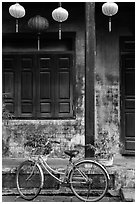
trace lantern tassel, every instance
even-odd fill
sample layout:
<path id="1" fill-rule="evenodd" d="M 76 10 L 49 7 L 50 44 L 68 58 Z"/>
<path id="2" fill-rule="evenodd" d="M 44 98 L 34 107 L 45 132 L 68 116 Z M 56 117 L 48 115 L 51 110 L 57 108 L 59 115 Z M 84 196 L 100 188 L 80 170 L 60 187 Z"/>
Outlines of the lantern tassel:
<path id="1" fill-rule="evenodd" d="M 16 33 L 18 33 L 18 19 L 16 19 Z"/>
<path id="2" fill-rule="evenodd" d="M 38 52 L 40 49 L 40 34 L 38 32 Z"/>
<path id="3" fill-rule="evenodd" d="M 111 17 L 109 17 L 109 32 L 111 32 Z"/>
<path id="4" fill-rule="evenodd" d="M 61 40 L 61 23 L 59 23 L 59 40 Z"/>

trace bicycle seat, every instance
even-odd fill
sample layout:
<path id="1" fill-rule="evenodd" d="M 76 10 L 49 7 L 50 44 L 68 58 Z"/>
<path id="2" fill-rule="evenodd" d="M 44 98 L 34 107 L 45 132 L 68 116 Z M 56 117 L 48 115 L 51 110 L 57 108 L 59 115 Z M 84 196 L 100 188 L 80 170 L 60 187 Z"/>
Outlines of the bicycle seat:
<path id="1" fill-rule="evenodd" d="M 77 150 L 68 150 L 64 151 L 64 153 L 71 157 L 71 158 L 77 156 L 75 155 L 79 154 L 79 151 Z"/>

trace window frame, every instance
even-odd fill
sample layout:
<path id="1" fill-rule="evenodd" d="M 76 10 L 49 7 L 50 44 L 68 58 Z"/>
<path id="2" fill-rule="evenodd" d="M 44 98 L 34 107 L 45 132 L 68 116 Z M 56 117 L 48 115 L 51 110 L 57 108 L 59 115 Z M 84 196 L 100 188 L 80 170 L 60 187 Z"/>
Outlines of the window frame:
<path id="1" fill-rule="evenodd" d="M 74 85 L 75 83 L 75 72 L 74 55 L 74 51 L 64 51 L 66 52 L 58 51 L 43 51 L 27 52 L 28 53 L 21 51 L 23 52 L 3 52 L 3 55 L 5 55 L 5 54 L 10 56 L 11 55 L 15 55 L 17 54 L 22 55 L 20 54 L 32 55 L 30 54 L 37 56 L 38 53 L 38 55 L 47 54 L 53 54 L 62 55 L 69 54 L 71 55 L 73 59 L 72 60 L 73 65 L 72 66 L 71 75 L 72 85 L 71 83 L 72 88 L 72 92 L 73 98 L 71 99 L 72 101 L 72 113 L 67 118 L 67 114 L 64 116 L 57 116 L 57 113 L 56 115 L 48 116 L 40 117 L 42 116 L 36 116 L 36 114 L 33 114 L 33 116 L 27 116 L 29 117 L 18 115 L 19 113 L 19 106 L 18 101 L 20 100 L 20 96 L 19 96 L 21 92 L 20 87 L 20 85 L 17 89 L 15 88 L 15 107 L 15 115 L 17 115 L 12 118 L 15 119 L 29 119 L 27 120 L 34 119 L 52 119 L 50 120 L 59 119 L 74 119 L 75 117 L 75 111 L 74 107 L 75 101 L 74 103 L 75 89 Z M 15 74 L 15 80 L 17 84 L 22 82 L 19 82 L 20 76 L 19 78 L 19 73 L 16 69 Z M 8 102 L 7 98 L 6 100 L 5 98 L 5 102 Z M 35 75 L 39 73 L 37 72 L 36 72 Z M 35 108 L 37 106 L 35 103 Z M 33 87 L 34 90 L 36 87 Z M 35 70 L 37 70 L 36 68 L 35 66 Z M 36 93 L 37 95 L 39 94 L 37 93 Z M 36 104 L 36 101 L 34 101 L 35 102 Z M 36 108 L 35 111 L 36 113 Z M 34 85 L 36 86 L 36 84 Z"/>

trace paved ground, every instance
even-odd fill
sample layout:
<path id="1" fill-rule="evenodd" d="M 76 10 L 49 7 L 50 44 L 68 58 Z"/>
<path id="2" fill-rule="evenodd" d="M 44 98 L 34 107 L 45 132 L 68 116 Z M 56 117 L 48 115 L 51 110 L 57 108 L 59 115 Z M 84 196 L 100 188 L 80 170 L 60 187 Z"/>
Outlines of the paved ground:
<path id="1" fill-rule="evenodd" d="M 80 200 L 73 196 L 39 196 L 32 201 L 30 202 L 81 202 Z M 16 196 L 3 196 L 2 198 L 2 202 L 28 202 L 21 198 Z M 105 197 L 100 201 L 98 202 L 121 202 L 119 198 L 115 197 Z"/>

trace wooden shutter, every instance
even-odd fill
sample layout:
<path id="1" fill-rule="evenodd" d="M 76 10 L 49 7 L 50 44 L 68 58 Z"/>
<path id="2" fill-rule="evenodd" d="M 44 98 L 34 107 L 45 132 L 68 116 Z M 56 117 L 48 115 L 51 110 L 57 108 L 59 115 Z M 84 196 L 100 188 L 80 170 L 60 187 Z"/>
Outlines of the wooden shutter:
<path id="1" fill-rule="evenodd" d="M 53 55 L 49 54 L 41 54 L 39 55 L 38 56 L 38 64 L 36 72 L 37 80 L 37 89 L 38 105 L 37 103 L 38 108 L 37 117 L 45 117 L 49 118 L 54 117 L 54 106 L 53 99 L 54 89 L 53 82 L 54 84 L 53 78 L 54 70 L 54 60 Z"/>
<path id="2" fill-rule="evenodd" d="M 72 73 L 73 69 L 73 55 L 69 54 L 58 54 L 52 53 L 54 54 L 39 54 L 38 59 L 38 65 L 39 69 L 37 69 L 37 77 L 39 74 L 38 87 L 39 85 L 38 96 L 39 100 L 38 104 L 39 108 L 38 106 L 39 112 L 38 110 L 39 116 L 37 117 L 50 118 L 57 118 L 72 117 L 73 115 L 73 77 Z"/>
<path id="3" fill-rule="evenodd" d="M 35 68 L 35 59 L 34 55 L 30 54 L 29 55 L 25 54 L 21 54 L 18 59 L 18 62 L 20 70 L 18 70 L 18 81 L 19 79 L 18 88 L 18 100 L 19 106 L 20 108 L 18 113 L 18 117 L 26 117 L 24 118 L 31 117 L 35 117 L 36 101 L 36 94 L 35 89 L 36 91 Z"/>
<path id="4" fill-rule="evenodd" d="M 16 95 L 17 91 L 15 86 L 16 80 L 16 59 L 14 55 L 13 55 L 5 54 L 7 55 L 3 55 L 2 69 L 3 73 L 3 93 L 6 94 L 5 101 L 7 109 L 14 115 L 17 115 L 16 106 L 17 106 L 16 101 Z"/>
<path id="5" fill-rule="evenodd" d="M 72 117 L 73 115 L 73 74 L 73 58 L 71 54 L 59 54 L 61 55 L 56 55 L 56 63 L 57 61 L 56 73 L 54 77 L 55 81 L 55 102 L 56 100 L 55 109 L 55 115 L 58 117 Z"/>
<path id="6" fill-rule="evenodd" d="M 35 117 L 35 97 L 36 99 L 35 92 L 35 79 L 34 56 L 29 54 L 30 55 L 24 54 L 15 53 L 5 54 L 3 56 L 3 93 L 6 93 L 6 96 L 5 101 L 7 109 L 12 113 L 14 117 L 19 118 L 30 118 Z"/>
<path id="7" fill-rule="evenodd" d="M 8 54 L 10 55 L 4 54 L 3 61 L 3 92 L 8 94 L 6 101 L 7 107 L 12 114 L 17 118 L 29 118 L 33 119 L 42 118 L 68 118 L 73 117 L 73 54 L 61 54 L 53 53 L 49 54 L 43 53 L 30 53 L 26 54 L 20 53 L 12 53 Z"/>

